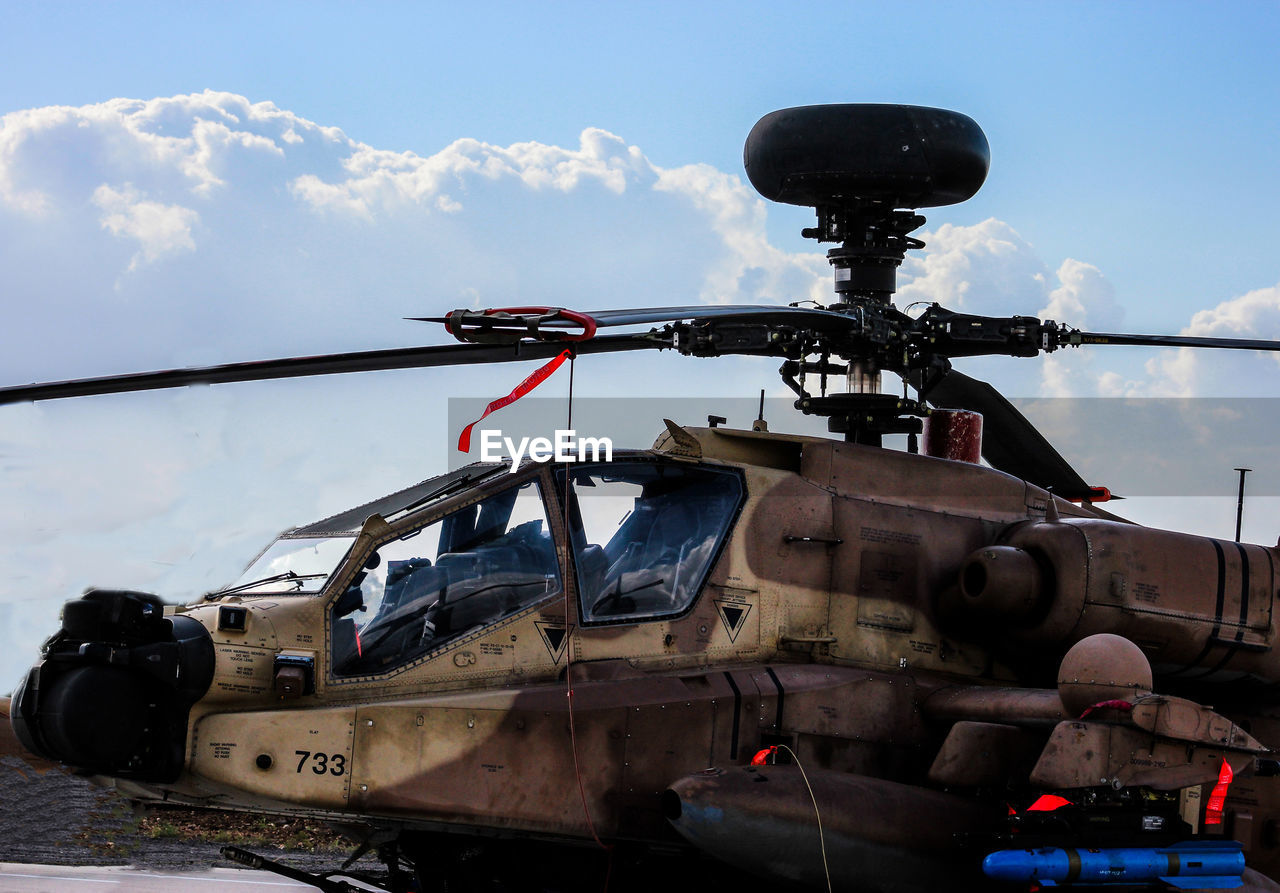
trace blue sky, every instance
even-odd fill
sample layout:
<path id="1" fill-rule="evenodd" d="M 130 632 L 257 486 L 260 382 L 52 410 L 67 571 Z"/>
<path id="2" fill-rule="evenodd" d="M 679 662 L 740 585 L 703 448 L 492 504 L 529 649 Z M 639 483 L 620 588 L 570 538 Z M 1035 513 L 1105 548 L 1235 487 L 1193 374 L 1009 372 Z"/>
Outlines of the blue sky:
<path id="1" fill-rule="evenodd" d="M 1153 302 L 1209 299 L 1215 284 L 1235 294 L 1250 287 L 1260 262 L 1250 245 L 1275 233 L 1276 178 L 1263 175 L 1274 153 L 1280 93 L 1274 58 L 1280 12 L 1273 3 L 920 3 L 907 12 L 888 4 L 840 3 L 456 4 L 452 3 L 62 4 L 9 2 L 0 47 L 14 76 L 0 86 L 0 108 L 7 110 L 217 89 L 263 99 L 380 148 L 428 153 L 463 135 L 502 145 L 528 139 L 562 146 L 590 124 L 623 136 L 662 166 L 701 160 L 725 171 L 739 171 L 741 138 L 763 110 L 829 100 L 906 102 L 962 109 L 983 124 L 993 145 L 993 177 L 979 198 L 945 217 L 969 223 L 997 213 L 1048 255 L 1087 255 L 1118 283 Z M 778 216 L 779 237 L 805 222 L 797 211 Z"/>
<path id="2" fill-rule="evenodd" d="M 781 301 L 828 294 L 824 259 L 797 235 L 811 212 L 760 203 L 742 179 L 741 144 L 754 121 L 775 108 L 819 102 L 897 102 L 957 108 L 980 122 L 992 146 L 992 170 L 979 196 L 960 206 L 926 211 L 928 252 L 903 267 L 901 301 L 937 299 L 977 312 L 1039 314 L 1098 329 L 1280 338 L 1280 176 L 1274 163 L 1280 134 L 1279 7 L 1267 3 L 1120 3 L 714 4 L 190 4 L 6 2 L 0 40 L 0 240 L 0 379 L 2 383 L 438 340 L 427 328 L 400 320 L 462 306 L 544 302 L 585 308 L 728 300 Z M 8 611 L 14 668 L 24 662 L 61 602 L 91 583 L 147 589 L 183 599 L 227 580 L 270 534 L 444 470 L 446 396 L 497 397 L 527 373 L 509 371 L 402 373 L 7 408 L 0 415 L 0 560 L 0 623 Z M 964 367 L 1019 396 L 1275 396 L 1280 364 L 1255 354 L 1215 359 L 1126 349 L 1029 361 L 986 361 Z M 782 396 L 771 364 L 625 358 L 580 369 L 582 395 L 741 397 L 745 382 Z M 1125 505 L 1145 521 L 1227 534 L 1234 502 L 1159 499 Z M 1270 543 L 1280 531 L 1274 513 L 1252 510 L 1245 536 Z M 1175 447 L 1205 467 L 1239 463 Z M 1259 486 L 1278 492 L 1275 470 L 1259 468 Z"/>

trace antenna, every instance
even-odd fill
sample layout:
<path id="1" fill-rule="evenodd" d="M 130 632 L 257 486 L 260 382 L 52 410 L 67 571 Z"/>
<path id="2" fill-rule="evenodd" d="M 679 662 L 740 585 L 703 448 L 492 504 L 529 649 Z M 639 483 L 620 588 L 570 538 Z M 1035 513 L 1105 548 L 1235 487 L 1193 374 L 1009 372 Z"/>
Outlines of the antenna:
<path id="1" fill-rule="evenodd" d="M 1253 469 L 1238 467 L 1232 470 L 1239 472 L 1239 481 L 1235 537 L 1235 542 L 1240 542 L 1241 536 L 1243 507 L 1243 503 L 1245 487 L 1245 475 Z"/>
<path id="2" fill-rule="evenodd" d="M 767 432 L 768 428 L 764 416 L 765 389 L 761 389 L 760 393 L 758 415 L 752 426 L 752 431 L 763 432 Z"/>

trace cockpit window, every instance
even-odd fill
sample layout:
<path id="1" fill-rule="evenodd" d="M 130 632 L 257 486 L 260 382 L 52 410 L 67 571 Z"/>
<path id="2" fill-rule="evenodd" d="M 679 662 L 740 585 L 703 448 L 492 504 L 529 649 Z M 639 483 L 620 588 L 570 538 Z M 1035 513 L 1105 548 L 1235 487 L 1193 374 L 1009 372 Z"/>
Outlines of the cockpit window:
<path id="1" fill-rule="evenodd" d="M 386 672 L 435 649 L 458 637 L 488 625 L 561 591 L 560 575 L 540 488 L 533 480 L 455 512 L 428 525 L 380 546 L 366 561 L 366 568 L 332 606 L 333 672 L 340 676 L 368 675 Z"/>
<path id="2" fill-rule="evenodd" d="M 643 463 L 618 463 L 574 468 L 569 472 L 571 484 L 571 532 L 579 583 L 582 622 L 613 622 L 673 616 L 688 609 L 702 586 L 740 504 L 743 492 L 740 477 L 732 471 L 692 466 Z"/>
<path id="3" fill-rule="evenodd" d="M 354 541 L 353 536 L 311 537 L 294 537 L 286 536 L 278 539 L 259 555 L 235 582 L 217 592 L 218 595 L 309 594 L 318 593 L 342 561 Z"/>

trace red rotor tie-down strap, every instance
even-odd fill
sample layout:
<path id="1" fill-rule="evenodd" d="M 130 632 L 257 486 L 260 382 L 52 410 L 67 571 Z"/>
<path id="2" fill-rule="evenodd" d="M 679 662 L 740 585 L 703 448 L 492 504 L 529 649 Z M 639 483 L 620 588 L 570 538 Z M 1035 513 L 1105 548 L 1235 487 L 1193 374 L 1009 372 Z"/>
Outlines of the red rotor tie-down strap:
<path id="1" fill-rule="evenodd" d="M 492 308 L 480 311 L 455 310 L 448 315 L 445 324 L 446 330 L 460 341 L 467 342 L 518 340 L 522 337 L 538 338 L 542 340 L 569 341 L 575 342 L 588 340 L 596 334 L 597 322 L 587 314 L 562 308 L 540 307 L 515 307 L 511 308 Z M 474 320 L 478 317 L 501 317 L 503 322 L 514 323 L 521 317 L 532 317 L 524 320 L 526 330 L 523 334 L 513 327 L 505 328 L 506 336 L 497 336 L 482 322 L 467 322 L 468 317 Z M 565 320 L 581 327 L 582 331 L 577 333 L 561 332 L 544 332 L 540 330 L 540 324 L 559 319 Z"/>
<path id="2" fill-rule="evenodd" d="M 558 369 L 566 359 L 570 359 L 573 355 L 571 350 L 566 349 L 531 374 L 507 395 L 489 403 L 481 417 L 464 428 L 459 437 L 458 446 L 459 451 L 466 453 L 470 450 L 471 433 L 474 426 L 492 413 L 514 402 L 532 391 Z"/>
<path id="3" fill-rule="evenodd" d="M 1229 787 L 1233 780 L 1233 771 L 1225 758 L 1220 769 L 1218 781 L 1208 799 L 1205 812 L 1205 825 L 1220 825 L 1223 821 L 1224 806 Z"/>

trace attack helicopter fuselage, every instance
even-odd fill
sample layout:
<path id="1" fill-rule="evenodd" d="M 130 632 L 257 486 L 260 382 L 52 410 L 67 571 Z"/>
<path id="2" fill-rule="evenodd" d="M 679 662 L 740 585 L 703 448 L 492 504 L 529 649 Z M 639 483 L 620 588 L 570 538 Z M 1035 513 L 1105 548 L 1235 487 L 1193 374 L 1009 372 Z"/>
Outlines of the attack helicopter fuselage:
<path id="1" fill-rule="evenodd" d="M 115 777 L 129 795 L 222 808 L 300 813 L 400 832 L 442 831 L 695 848 L 757 873 L 821 883 L 820 844 L 840 856 L 836 877 L 856 877 L 871 889 L 903 889 L 977 872 L 964 837 L 997 839 L 1007 824 L 1007 804 L 1046 791 L 1089 791 L 1090 803 L 1123 811 L 1126 791 L 1156 789 L 1161 819 L 1199 826 L 1196 797 L 1224 760 L 1245 770 L 1264 749 L 1242 729 L 1192 702 L 1152 695 L 1150 676 L 1123 659 L 1086 679 L 1057 672 L 1069 648 L 1090 637 L 1113 632 L 1138 643 L 1160 680 L 1187 676 L 1277 681 L 1273 615 L 1276 550 L 1141 528 L 987 467 L 817 438 L 670 424 L 652 451 L 615 454 L 613 463 L 466 468 L 284 535 L 246 572 L 246 582 L 165 614 L 190 642 L 178 675 L 208 680 L 198 697 L 169 698 L 168 738 L 73 742 L 81 769 Z M 138 674 L 128 641 L 97 642 L 86 623 L 62 632 L 15 701 L 20 733 L 33 750 L 65 759 L 58 744 L 82 734 L 72 712 L 95 674 Z M 1067 729 L 1076 737 L 1143 735 L 1150 746 L 1087 756 L 1059 740 Z M 807 793 L 783 765 L 748 766 L 766 748 L 805 769 Z M 1107 711 L 1080 722 L 1081 706 L 1114 705 L 1125 696 L 1133 715 Z M 1246 845 L 1258 861 L 1270 855 L 1259 831 Z M 827 828 L 820 839 L 811 810 L 821 803 Z M 1254 734 L 1275 724 L 1255 716 Z"/>

